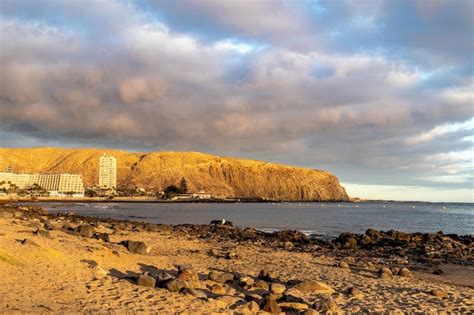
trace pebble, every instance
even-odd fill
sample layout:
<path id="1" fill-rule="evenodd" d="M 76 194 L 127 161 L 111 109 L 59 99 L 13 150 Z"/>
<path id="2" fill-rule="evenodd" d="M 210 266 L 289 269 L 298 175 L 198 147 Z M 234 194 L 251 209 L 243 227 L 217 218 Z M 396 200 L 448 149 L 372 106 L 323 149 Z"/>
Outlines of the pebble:
<path id="1" fill-rule="evenodd" d="M 436 297 L 440 298 L 444 298 L 448 296 L 447 292 L 444 291 L 439 289 L 434 289 L 430 291 L 430 294 Z"/>
<path id="2" fill-rule="evenodd" d="M 139 241 L 135 241 L 127 240 L 120 243 L 125 246 L 131 253 L 142 254 L 142 255 L 149 254 L 151 250 L 152 249 L 145 244 L 146 243 Z"/>
<path id="3" fill-rule="evenodd" d="M 324 283 L 318 281 L 306 280 L 296 285 L 294 288 L 301 292 L 305 293 L 306 292 L 312 292 L 318 294 L 332 294 L 334 291 L 331 287 Z"/>
<path id="4" fill-rule="evenodd" d="M 254 285 L 254 287 L 262 289 L 269 291 L 269 286 L 267 282 L 263 280 L 257 280 Z"/>
<path id="5" fill-rule="evenodd" d="M 204 291 L 191 288 L 185 288 L 183 289 L 182 289 L 181 293 L 194 296 L 195 297 L 203 299 L 207 299 L 207 296 L 205 292 Z"/>
<path id="6" fill-rule="evenodd" d="M 278 304 L 282 310 L 287 311 L 292 311 L 301 312 L 306 311 L 309 307 L 307 304 L 294 302 L 283 302 Z"/>
<path id="7" fill-rule="evenodd" d="M 146 287 L 153 287 L 153 289 L 156 285 L 156 279 L 148 275 L 140 275 L 137 280 L 137 285 L 143 286 Z"/>
<path id="8" fill-rule="evenodd" d="M 361 290 L 357 288 L 353 287 L 352 287 L 347 290 L 347 294 L 352 297 L 358 298 L 363 297 L 363 294 Z"/>
<path id="9" fill-rule="evenodd" d="M 350 269 L 350 267 L 348 263 L 344 261 L 341 261 L 338 266 L 340 267 L 338 268 L 346 269 Z"/>
<path id="10" fill-rule="evenodd" d="M 281 312 L 281 309 L 277 302 L 275 297 L 271 295 L 269 295 L 263 299 L 261 305 L 261 309 L 264 311 L 271 313 L 277 313 Z"/>
<path id="11" fill-rule="evenodd" d="M 323 299 L 314 303 L 313 308 L 318 311 L 321 312 L 327 312 L 335 310 L 337 307 L 336 302 L 335 304 L 334 300 L 330 297 Z"/>
<path id="12" fill-rule="evenodd" d="M 378 272 L 379 277 L 385 279 L 392 278 L 393 274 L 391 270 L 390 269 L 386 267 L 382 267 Z"/>
<path id="13" fill-rule="evenodd" d="M 211 271 L 208 276 L 209 279 L 217 282 L 224 283 L 231 281 L 234 279 L 234 275 L 231 273 L 219 272 L 215 271 Z"/>
<path id="14" fill-rule="evenodd" d="M 411 277 L 412 275 L 411 271 L 408 268 L 404 267 L 398 272 L 398 276 L 405 277 Z"/>
<path id="15" fill-rule="evenodd" d="M 271 283 L 270 286 L 270 291 L 275 294 L 280 294 L 284 292 L 285 292 L 286 288 L 285 285 L 277 283 Z"/>
<path id="16" fill-rule="evenodd" d="M 186 283 L 183 280 L 179 279 L 173 279 L 166 282 L 165 286 L 169 291 L 174 292 L 178 292 L 185 287 L 186 287 Z"/>
<path id="17" fill-rule="evenodd" d="M 227 292 L 224 286 L 223 286 L 219 284 L 212 286 L 211 292 L 218 295 L 223 295 L 227 293 Z"/>

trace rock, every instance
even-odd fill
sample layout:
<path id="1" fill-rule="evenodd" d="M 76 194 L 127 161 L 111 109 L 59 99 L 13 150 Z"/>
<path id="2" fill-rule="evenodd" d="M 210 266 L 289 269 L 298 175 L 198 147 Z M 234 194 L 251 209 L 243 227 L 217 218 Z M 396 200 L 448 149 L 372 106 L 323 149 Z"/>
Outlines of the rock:
<path id="1" fill-rule="evenodd" d="M 139 241 L 135 241 L 127 240 L 126 241 L 122 241 L 121 244 L 125 246 L 131 253 L 142 254 L 142 255 L 149 254 L 151 250 L 151 248 L 147 246 L 144 242 Z"/>
<path id="2" fill-rule="evenodd" d="M 48 238 L 52 238 L 50 232 L 46 230 L 38 229 L 37 230 L 33 232 L 35 234 L 42 237 Z"/>
<path id="3" fill-rule="evenodd" d="M 380 278 L 387 279 L 392 278 L 393 274 L 391 270 L 390 269 L 386 267 L 383 267 L 379 269 L 378 274 Z"/>
<path id="4" fill-rule="evenodd" d="M 221 255 L 219 251 L 215 249 L 212 249 L 209 251 L 209 255 L 215 257 L 220 258 L 221 256 Z"/>
<path id="5" fill-rule="evenodd" d="M 308 305 L 303 303 L 289 302 L 281 302 L 283 303 L 278 303 L 278 305 L 283 311 L 302 312 L 306 311 L 309 307 Z"/>
<path id="6" fill-rule="evenodd" d="M 436 297 L 440 298 L 444 298 L 448 296 L 447 292 L 444 291 L 439 289 L 434 289 L 430 291 L 430 294 Z"/>
<path id="7" fill-rule="evenodd" d="M 317 311 L 311 308 L 309 308 L 309 309 L 302 313 L 302 315 L 318 315 L 321 314 Z"/>
<path id="8" fill-rule="evenodd" d="M 105 276 L 109 273 L 106 270 L 98 266 L 96 266 L 95 268 L 94 266 L 95 274 L 96 276 L 100 278 Z"/>
<path id="9" fill-rule="evenodd" d="M 339 268 L 346 269 L 350 269 L 350 267 L 348 263 L 344 261 L 342 261 L 338 264 Z"/>
<path id="10" fill-rule="evenodd" d="M 184 281 L 189 282 L 198 282 L 199 280 L 199 276 L 194 270 L 190 269 L 186 269 L 181 271 L 178 273 L 178 278 Z"/>
<path id="11" fill-rule="evenodd" d="M 53 225 L 48 221 L 47 220 L 44 224 L 44 226 L 43 226 L 45 230 L 54 230 L 54 225 Z"/>
<path id="12" fill-rule="evenodd" d="M 270 291 L 275 294 L 282 294 L 286 289 L 285 285 L 277 283 L 271 283 L 270 286 Z"/>
<path id="13" fill-rule="evenodd" d="M 228 308 L 232 305 L 236 303 L 239 299 L 235 297 L 229 296 L 221 296 L 219 297 L 214 299 L 215 302 L 218 308 Z"/>
<path id="14" fill-rule="evenodd" d="M 82 236 L 87 238 L 91 238 L 94 236 L 95 230 L 92 226 L 86 225 L 82 225 L 77 228 L 77 232 Z"/>
<path id="15" fill-rule="evenodd" d="M 207 299 L 207 296 L 205 292 L 204 291 L 190 288 L 183 288 L 181 291 L 181 293 L 194 296 L 195 297 L 203 299 Z"/>
<path id="16" fill-rule="evenodd" d="M 336 302 L 335 304 L 334 300 L 330 297 L 323 299 L 314 303 L 313 306 L 313 307 L 316 311 L 323 312 L 329 312 L 335 310 L 337 307 Z"/>
<path id="17" fill-rule="evenodd" d="M 347 294 L 352 297 L 358 298 L 363 297 L 363 294 L 361 290 L 357 288 L 353 287 L 352 287 L 347 290 Z"/>
<path id="18" fill-rule="evenodd" d="M 160 270 L 161 271 L 154 271 L 149 273 L 149 275 L 156 279 L 156 286 L 162 288 L 166 288 L 166 284 L 170 281 L 176 278 L 164 271 Z"/>
<path id="19" fill-rule="evenodd" d="M 263 280 L 260 280 L 260 279 L 256 281 L 254 285 L 257 288 L 263 289 L 269 291 L 269 287 L 268 283 Z"/>
<path id="20" fill-rule="evenodd" d="M 156 279 L 151 276 L 147 275 L 140 275 L 137 280 L 137 285 L 138 285 L 146 287 L 153 287 L 153 289 L 156 285 Z"/>
<path id="21" fill-rule="evenodd" d="M 237 310 L 245 314 L 245 313 L 249 313 L 254 314 L 260 311 L 260 308 L 258 304 L 254 301 L 251 301 L 247 303 L 240 306 Z"/>
<path id="22" fill-rule="evenodd" d="M 239 285 L 244 286 L 242 287 L 248 286 L 252 286 L 255 282 L 253 278 L 252 280 L 252 278 L 248 276 L 244 276 L 239 279 Z"/>
<path id="23" fill-rule="evenodd" d="M 295 286 L 294 288 L 301 292 L 305 293 L 306 292 L 311 292 L 319 294 L 332 294 L 334 291 L 331 287 L 324 283 L 317 281 L 308 280 L 300 283 Z"/>
<path id="24" fill-rule="evenodd" d="M 216 284 L 218 285 L 214 285 L 211 289 L 211 292 L 217 295 L 224 295 L 228 292 L 227 291 L 224 286 L 223 286 L 219 284 Z"/>
<path id="25" fill-rule="evenodd" d="M 185 287 L 186 287 L 186 283 L 183 280 L 179 279 L 173 279 L 166 282 L 165 287 L 166 288 L 170 291 L 173 292 L 178 292 Z"/>
<path id="26" fill-rule="evenodd" d="M 265 270 L 262 269 L 259 273 L 258 278 L 259 279 L 269 282 L 275 282 L 273 281 L 277 280 L 275 274 L 273 272 Z"/>
<path id="27" fill-rule="evenodd" d="M 261 310 L 271 313 L 280 313 L 281 311 L 281 309 L 277 302 L 275 297 L 271 295 L 269 295 L 263 299 L 261 303 Z"/>
<path id="28" fill-rule="evenodd" d="M 238 255 L 234 252 L 230 251 L 226 253 L 225 256 L 226 259 L 237 259 L 238 257 Z"/>
<path id="29" fill-rule="evenodd" d="M 435 275 L 440 275 L 444 273 L 441 269 L 437 268 L 431 273 Z"/>
<path id="30" fill-rule="evenodd" d="M 234 275 L 231 273 L 219 272 L 215 271 L 211 271 L 209 274 L 209 279 L 220 283 L 225 283 L 233 280 L 234 279 Z"/>
<path id="31" fill-rule="evenodd" d="M 398 271 L 397 275 L 403 277 L 411 277 L 412 275 L 411 271 L 408 268 L 404 267 Z"/>

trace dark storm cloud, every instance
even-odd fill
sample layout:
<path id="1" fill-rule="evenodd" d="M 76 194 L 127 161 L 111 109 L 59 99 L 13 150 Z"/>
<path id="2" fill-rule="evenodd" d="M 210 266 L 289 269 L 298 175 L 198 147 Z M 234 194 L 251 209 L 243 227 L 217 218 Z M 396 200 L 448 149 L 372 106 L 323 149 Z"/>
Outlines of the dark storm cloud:
<path id="1" fill-rule="evenodd" d="M 44 1 L 40 7 L 33 1 L 2 1 L 0 32 L 2 48 L 0 52 L 0 132 L 5 136 L 2 145 L 17 146 L 46 143 L 59 143 L 95 146 L 103 145 L 148 150 L 157 149 L 194 150 L 265 159 L 327 169 L 337 173 L 346 182 L 401 185 L 408 184 L 469 186 L 472 181 L 472 167 L 467 157 L 472 150 L 473 87 L 472 82 L 472 3 L 468 1 L 378 1 L 358 2 L 326 1 L 182 1 Z"/>

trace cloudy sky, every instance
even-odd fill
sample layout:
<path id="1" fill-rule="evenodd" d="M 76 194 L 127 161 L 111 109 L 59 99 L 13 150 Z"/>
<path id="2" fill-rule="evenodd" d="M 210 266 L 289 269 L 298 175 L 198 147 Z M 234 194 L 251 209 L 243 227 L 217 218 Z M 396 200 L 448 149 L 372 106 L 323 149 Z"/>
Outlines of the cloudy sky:
<path id="1" fill-rule="evenodd" d="M 264 0 L 225 1 L 209 0 L 144 0 L 130 1 L 100 0 L 0 0 L 0 145 L 8 147 L 52 146 L 79 147 L 106 147 L 145 151 L 157 150 L 196 151 L 266 160 L 328 170 L 336 174 L 351 195 L 372 198 L 444 201 L 474 201 L 474 105 L 473 60 L 474 50 L 473 1 L 403 0 L 380 1 Z"/>

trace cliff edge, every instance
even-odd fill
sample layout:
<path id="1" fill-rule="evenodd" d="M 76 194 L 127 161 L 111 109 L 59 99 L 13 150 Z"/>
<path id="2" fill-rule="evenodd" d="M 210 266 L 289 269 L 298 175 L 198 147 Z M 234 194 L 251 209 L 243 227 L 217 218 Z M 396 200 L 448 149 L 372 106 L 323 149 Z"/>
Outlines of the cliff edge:
<path id="1" fill-rule="evenodd" d="M 217 197 L 261 198 L 272 200 L 301 201 L 343 201 L 348 200 L 348 196 L 344 188 L 340 184 L 336 176 L 328 172 L 259 161 L 224 157 L 194 152 L 158 152 L 140 153 L 115 150 L 88 149 L 38 148 L 0 148 L 0 171 L 4 171 L 10 165 L 16 173 L 76 173 L 81 174 L 86 187 L 97 184 L 99 157 L 104 153 L 115 156 L 117 160 L 117 183 L 119 187 L 142 187 L 146 189 L 159 191 L 172 184 L 178 185 L 181 178 L 185 177 L 190 191 L 195 192 L 202 190 Z"/>

